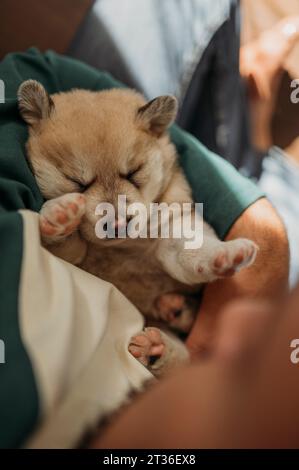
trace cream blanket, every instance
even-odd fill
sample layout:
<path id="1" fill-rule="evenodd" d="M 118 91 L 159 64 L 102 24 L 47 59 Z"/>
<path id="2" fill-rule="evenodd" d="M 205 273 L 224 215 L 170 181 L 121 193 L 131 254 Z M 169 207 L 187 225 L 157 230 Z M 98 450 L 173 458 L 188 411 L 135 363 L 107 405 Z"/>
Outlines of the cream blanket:
<path id="1" fill-rule="evenodd" d="M 38 214 L 28 211 L 21 211 L 24 223 L 24 252 L 21 276 L 20 299 L 20 324 L 22 339 L 29 354 L 38 388 L 40 401 L 40 424 L 35 433 L 27 443 L 28 448 L 68 448 L 76 445 L 86 430 L 95 425 L 101 417 L 115 409 L 124 402 L 130 389 L 141 389 L 144 381 L 153 376 L 127 352 L 127 347 L 130 337 L 143 328 L 143 318 L 133 305 L 113 286 L 57 258 L 41 247 L 39 235 Z"/>

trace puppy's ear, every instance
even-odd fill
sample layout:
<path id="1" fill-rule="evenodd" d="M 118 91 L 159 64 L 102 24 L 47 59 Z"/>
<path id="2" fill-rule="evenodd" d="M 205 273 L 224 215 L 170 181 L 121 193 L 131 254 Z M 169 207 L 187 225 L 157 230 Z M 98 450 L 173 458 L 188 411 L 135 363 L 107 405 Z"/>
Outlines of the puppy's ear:
<path id="1" fill-rule="evenodd" d="M 21 84 L 18 90 L 18 100 L 20 113 L 23 119 L 30 125 L 34 127 L 43 119 L 49 117 L 54 107 L 54 103 L 45 89 L 40 83 L 34 80 L 27 80 Z"/>
<path id="2" fill-rule="evenodd" d="M 174 96 L 166 95 L 155 98 L 149 102 L 138 110 L 138 120 L 146 131 L 147 131 L 158 137 L 160 137 L 174 121 L 176 117 L 178 107 L 177 100 Z"/>

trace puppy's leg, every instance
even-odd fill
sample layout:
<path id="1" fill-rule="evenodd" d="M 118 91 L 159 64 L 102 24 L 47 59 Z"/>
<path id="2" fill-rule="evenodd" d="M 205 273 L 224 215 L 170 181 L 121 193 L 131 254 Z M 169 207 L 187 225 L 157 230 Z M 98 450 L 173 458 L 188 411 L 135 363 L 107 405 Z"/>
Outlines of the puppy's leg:
<path id="1" fill-rule="evenodd" d="M 254 262 L 258 249 L 257 245 L 249 239 L 237 239 L 227 242 L 223 242 L 215 238 L 211 238 L 207 237 L 204 242 L 201 248 L 197 250 L 184 249 L 178 252 L 177 259 L 182 271 L 191 284 L 210 282 L 216 279 L 232 276 L 243 268 L 250 266 Z"/>
<path id="2" fill-rule="evenodd" d="M 205 223 L 203 223 L 203 242 L 201 247 L 192 249 L 186 247 L 185 243 L 189 241 L 184 238 L 180 238 L 160 239 L 158 245 L 157 256 L 166 271 L 174 278 L 186 284 L 193 285 L 212 281 L 218 278 L 231 276 L 241 269 L 250 265 L 254 262 L 258 249 L 257 245 L 249 239 L 238 239 L 226 242 L 219 240 L 213 230 Z M 198 217 L 195 213 L 193 217 Z"/>
<path id="3" fill-rule="evenodd" d="M 86 242 L 81 239 L 77 231 L 78 226 L 85 211 L 85 197 L 79 193 L 69 193 L 60 197 L 47 201 L 42 207 L 40 214 L 40 230 L 42 242 L 52 253 L 73 264 L 79 264 L 85 256 L 87 247 Z"/>
<path id="4" fill-rule="evenodd" d="M 165 374 L 176 366 L 188 362 L 189 358 L 189 354 L 186 348 L 182 342 L 174 336 L 167 334 L 156 328 L 152 327 L 148 327 L 141 332 L 134 336 L 131 340 L 128 348 L 131 354 L 140 362 L 145 366 L 157 377 Z"/>

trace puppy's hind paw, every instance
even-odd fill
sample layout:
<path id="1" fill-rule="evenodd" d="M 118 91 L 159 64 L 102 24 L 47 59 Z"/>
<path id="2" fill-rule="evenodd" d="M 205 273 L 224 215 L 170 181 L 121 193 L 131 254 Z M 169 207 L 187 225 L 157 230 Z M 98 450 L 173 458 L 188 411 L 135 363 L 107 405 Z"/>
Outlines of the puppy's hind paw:
<path id="1" fill-rule="evenodd" d="M 131 339 L 128 349 L 131 354 L 142 364 L 148 368 L 156 377 L 160 377 L 179 365 L 188 362 L 189 358 L 189 354 L 184 344 L 175 337 L 169 335 L 154 327 L 148 327 Z"/>
<path id="2" fill-rule="evenodd" d="M 151 366 L 158 360 L 162 357 L 165 352 L 165 344 L 163 341 L 161 333 L 159 329 L 153 327 L 149 327 L 132 338 L 128 348 L 130 353 L 142 364 L 147 367 Z"/>

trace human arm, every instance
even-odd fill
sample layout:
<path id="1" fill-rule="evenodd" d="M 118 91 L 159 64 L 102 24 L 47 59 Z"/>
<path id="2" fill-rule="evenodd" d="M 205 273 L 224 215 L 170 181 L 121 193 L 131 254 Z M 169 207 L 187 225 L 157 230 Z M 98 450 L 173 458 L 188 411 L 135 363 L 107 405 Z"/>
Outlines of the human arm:
<path id="1" fill-rule="evenodd" d="M 272 300 L 280 299 L 287 291 L 288 285 L 289 259 L 289 250 L 287 236 L 283 225 L 278 215 L 266 198 L 258 200 L 246 209 L 231 227 L 225 239 L 229 240 L 239 237 L 245 237 L 253 240 L 260 247 L 255 263 L 247 269 L 241 271 L 231 278 L 218 280 L 213 283 L 207 285 L 204 291 L 201 307 L 197 318 L 187 341 L 187 345 L 193 356 L 199 356 L 201 352 L 210 350 L 213 345 L 213 340 L 219 319 L 219 313 L 224 304 L 235 298 L 242 297 L 262 298 L 266 297 Z"/>

